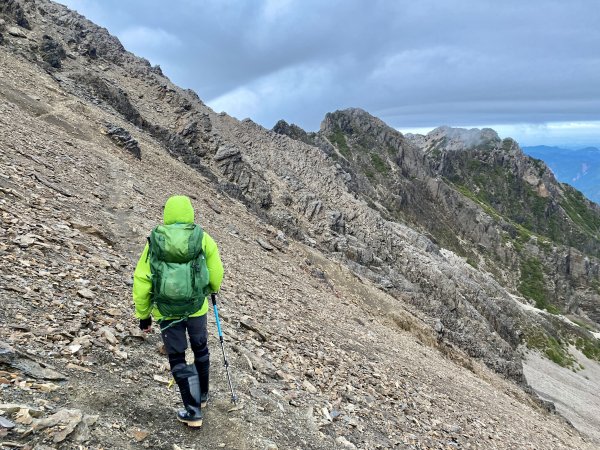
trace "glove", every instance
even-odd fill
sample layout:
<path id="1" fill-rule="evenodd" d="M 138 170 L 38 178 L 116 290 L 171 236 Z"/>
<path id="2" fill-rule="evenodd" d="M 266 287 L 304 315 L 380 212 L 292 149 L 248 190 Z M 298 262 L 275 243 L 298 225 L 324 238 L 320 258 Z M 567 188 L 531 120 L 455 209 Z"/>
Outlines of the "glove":
<path id="1" fill-rule="evenodd" d="M 152 322 L 152 318 L 150 315 L 148 318 L 144 319 L 140 319 L 139 328 L 142 330 L 147 332 L 150 331 L 151 326 Z"/>

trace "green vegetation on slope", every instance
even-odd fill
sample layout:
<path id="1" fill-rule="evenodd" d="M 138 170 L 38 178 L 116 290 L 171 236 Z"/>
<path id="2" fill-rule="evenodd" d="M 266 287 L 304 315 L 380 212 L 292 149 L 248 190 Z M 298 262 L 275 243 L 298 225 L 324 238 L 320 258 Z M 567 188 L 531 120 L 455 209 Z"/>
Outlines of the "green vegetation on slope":
<path id="1" fill-rule="evenodd" d="M 389 167 L 387 163 L 377 154 L 375 153 L 371 153 L 371 163 L 374 169 L 378 172 L 384 174 L 389 172 Z"/>
<path id="2" fill-rule="evenodd" d="M 547 357 L 555 363 L 563 367 L 574 367 L 575 359 L 568 351 L 567 344 L 552 337 L 547 335 L 539 330 L 536 331 L 526 336 L 525 340 L 528 347 L 530 348 L 539 350 Z"/>
<path id="3" fill-rule="evenodd" d="M 520 283 L 518 287 L 519 292 L 526 298 L 533 300 L 537 309 L 544 309 L 551 313 L 556 314 L 560 312 L 556 307 L 548 302 L 541 263 L 538 258 L 529 258 L 521 262 L 521 272 Z"/>
<path id="4" fill-rule="evenodd" d="M 560 203 L 560 204 L 572 221 L 579 225 L 585 231 L 594 237 L 598 237 L 600 232 L 600 215 L 590 208 L 583 194 L 579 191 L 571 187 L 567 187 L 564 192 L 564 196 Z"/>
<path id="5" fill-rule="evenodd" d="M 470 150 L 448 153 L 443 170 L 444 177 L 452 182 L 465 195 L 477 200 L 488 213 L 494 217 L 501 216 L 511 223 L 524 227 L 530 234 L 545 238 L 558 244 L 572 246 L 591 255 L 600 256 L 600 212 L 591 205 L 580 192 L 563 184 L 564 193 L 561 197 L 541 195 L 537 188 L 532 186 L 518 174 L 511 158 L 505 158 L 480 147 Z M 528 158 L 529 170 L 541 178 L 546 173 L 546 167 L 541 160 Z M 503 143 L 503 150 L 511 148 L 512 144 L 508 141 Z M 522 248 L 522 242 L 517 244 L 517 251 Z M 496 213 L 491 214 L 490 208 Z"/>
<path id="6" fill-rule="evenodd" d="M 346 141 L 344 133 L 337 127 L 332 134 L 328 138 L 331 143 L 335 145 L 343 156 L 350 159 L 350 150 Z"/>
<path id="7" fill-rule="evenodd" d="M 578 338 L 575 342 L 575 346 L 588 358 L 593 360 L 600 361 L 600 340 L 596 339 L 590 339 Z"/>

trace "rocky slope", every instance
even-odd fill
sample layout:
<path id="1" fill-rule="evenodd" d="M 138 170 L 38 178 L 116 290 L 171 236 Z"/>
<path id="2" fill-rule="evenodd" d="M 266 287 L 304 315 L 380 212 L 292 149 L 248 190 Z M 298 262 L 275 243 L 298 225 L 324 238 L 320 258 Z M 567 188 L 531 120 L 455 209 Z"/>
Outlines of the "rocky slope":
<path id="1" fill-rule="evenodd" d="M 436 243 L 461 255 L 471 266 L 490 273 L 505 288 L 517 295 L 522 295 L 541 309 L 567 314 L 584 327 L 597 328 L 600 303 L 597 253 L 600 213 L 598 207 L 569 186 L 558 182 L 543 163 L 525 156 L 516 143 L 508 138 L 502 142 L 493 130 L 463 130 L 444 127 L 434 130 L 427 136 L 405 136 L 362 110 L 352 109 L 327 114 L 318 133 L 302 135 L 300 131 L 280 122 L 274 130 L 317 146 L 348 175 L 347 187 L 386 218 L 410 223 Z M 527 324 L 522 327 L 523 334 L 512 324 L 498 324 L 494 313 L 482 313 L 496 331 L 509 342 L 522 341 L 547 352 L 554 352 L 548 340 L 540 340 Z M 559 327 L 561 332 L 552 334 L 559 344 L 562 364 L 570 364 L 567 346 L 569 341 L 588 348 L 588 355 L 600 356 L 598 344 L 585 329 Z M 554 321 L 548 328 L 556 329 L 561 322 Z"/>
<path id="2" fill-rule="evenodd" d="M 113 36 L 60 5 L 41 0 L 1 2 L 0 149 L 1 266 L 0 433 L 3 445 L 33 448 L 142 448 L 445 448 L 594 448 L 592 444 L 516 383 L 497 374 L 523 381 L 519 347 L 523 332 L 546 336 L 556 328 L 551 317 L 524 309 L 497 280 L 388 214 L 377 198 L 368 202 L 361 192 L 363 181 L 326 137 L 311 134 L 299 141 L 209 110 L 193 92 L 180 90 L 148 63 L 126 52 Z M 213 338 L 213 398 L 203 428 L 198 434 L 171 422 L 178 394 L 168 389 L 166 358 L 159 354 L 158 335 L 141 336 L 131 315 L 130 284 L 133 265 L 151 227 L 160 220 L 162 203 L 172 193 L 185 193 L 193 197 L 200 220 L 220 244 L 227 274 L 221 298 L 227 344 L 242 405 L 232 408 Z M 408 157 L 404 170 L 428 174 L 431 168 Z M 417 151 L 408 145 L 403 154 Z"/>
<path id="3" fill-rule="evenodd" d="M 596 203 L 600 203 L 600 149 L 596 147 L 590 147 L 574 149 L 570 148 L 552 147 L 543 145 L 535 146 L 523 147 L 523 151 L 530 156 L 543 160 L 553 172 L 558 179 L 575 187 Z"/>

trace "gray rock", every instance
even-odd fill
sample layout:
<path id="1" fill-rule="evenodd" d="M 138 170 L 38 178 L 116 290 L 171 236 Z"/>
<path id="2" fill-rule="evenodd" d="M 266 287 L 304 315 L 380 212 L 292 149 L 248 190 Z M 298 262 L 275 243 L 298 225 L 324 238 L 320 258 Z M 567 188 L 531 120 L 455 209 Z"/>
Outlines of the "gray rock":
<path id="1" fill-rule="evenodd" d="M 219 149 L 213 158 L 216 161 L 220 161 L 231 158 L 238 157 L 242 154 L 241 153 L 239 149 L 234 147 L 225 146 L 220 148 Z"/>
<path id="2" fill-rule="evenodd" d="M 17 369 L 36 379 L 55 380 L 67 380 L 66 376 L 58 372 L 50 365 L 33 360 L 32 358 L 16 350 L 12 347 L 4 342 L 0 342 L 0 363 Z"/>
<path id="3" fill-rule="evenodd" d="M 1 416 L 0 417 L 0 426 L 1 428 L 10 429 L 14 428 L 17 425 L 11 421 Z"/>
<path id="4" fill-rule="evenodd" d="M 356 445 L 349 441 L 343 436 L 338 436 L 336 439 L 336 443 L 340 445 L 342 448 L 355 449 L 357 448 Z"/>
<path id="5" fill-rule="evenodd" d="M 42 42 L 40 46 L 40 51 L 42 55 L 42 59 L 52 68 L 61 68 L 62 62 L 67 56 L 66 52 L 61 44 L 57 42 L 54 38 L 48 35 L 44 35 L 42 38 Z"/>
<path id="6" fill-rule="evenodd" d="M 127 150 L 138 159 L 141 160 L 142 156 L 138 141 L 133 138 L 129 132 L 121 127 L 110 124 L 105 125 L 107 135 L 119 146 Z"/>
<path id="7" fill-rule="evenodd" d="M 91 290 L 87 288 L 83 288 L 79 290 L 78 289 L 77 294 L 81 297 L 87 299 L 91 299 L 95 298 L 95 293 Z"/>
<path id="8" fill-rule="evenodd" d="M 257 238 L 257 243 L 265 250 L 269 251 L 273 251 L 275 248 L 263 239 L 259 238 L 258 240 Z"/>
<path id="9" fill-rule="evenodd" d="M 24 30 L 18 27 L 16 27 L 12 26 L 7 29 L 8 34 L 15 37 L 22 38 L 27 38 L 27 35 Z"/>

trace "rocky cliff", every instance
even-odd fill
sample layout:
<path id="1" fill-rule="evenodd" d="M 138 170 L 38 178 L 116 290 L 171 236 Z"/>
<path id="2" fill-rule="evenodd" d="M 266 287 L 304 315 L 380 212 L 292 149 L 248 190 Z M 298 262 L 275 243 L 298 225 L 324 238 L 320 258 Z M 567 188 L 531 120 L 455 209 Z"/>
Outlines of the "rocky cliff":
<path id="1" fill-rule="evenodd" d="M 476 198 L 457 188 L 458 182 L 443 172 L 424 148 L 359 109 L 329 114 L 316 134 L 280 122 L 276 132 L 211 111 L 193 92 L 178 88 L 146 61 L 129 53 L 108 32 L 62 6 L 43 0 L 0 3 L 0 108 L 0 182 L 2 217 L 1 339 L 2 437 L 18 445 L 67 447 L 75 442 L 97 448 L 196 446 L 197 436 L 168 424 L 177 393 L 167 390 L 165 357 L 157 353 L 158 335 L 141 336 L 131 315 L 130 286 L 132 267 L 148 232 L 160 218 L 161 205 L 171 193 L 186 193 L 195 200 L 200 220 L 220 244 L 228 275 L 222 292 L 223 314 L 242 406 L 231 408 L 222 371 L 213 359 L 214 398 L 201 439 L 211 448 L 364 448 L 466 446 L 522 447 L 532 442 L 559 448 L 592 448 L 585 439 L 546 409 L 524 384 L 520 350 L 524 343 L 565 359 L 564 337 L 578 337 L 584 346 L 594 339 L 585 328 L 529 308 L 514 296 L 519 285 L 513 269 L 522 262 L 514 244 L 506 245 L 505 260 L 479 248 L 500 242 L 503 223 L 518 228 L 515 217 L 497 218 Z M 579 247 L 569 247 L 568 272 L 572 278 L 576 267 L 596 267 L 583 238 Z M 597 298 L 589 294 L 587 310 L 592 312 Z M 529 285 L 538 281 L 535 263 Z M 533 247 L 533 235 L 522 247 Z M 564 251 L 557 245 L 552 256 Z"/>
<path id="2" fill-rule="evenodd" d="M 347 175 L 347 187 L 388 220 L 410 224 L 438 245 L 452 250 L 473 267 L 491 274 L 495 280 L 512 294 L 521 295 L 541 309 L 569 315 L 576 321 L 593 329 L 597 328 L 599 310 L 597 253 L 600 212 L 597 206 L 571 187 L 558 182 L 542 162 L 524 155 L 517 143 L 510 139 L 501 140 L 493 130 L 466 130 L 441 127 L 424 136 L 414 135 L 405 136 L 362 110 L 352 109 L 328 114 L 323 121 L 320 131 L 310 139 Z M 495 312 L 484 316 L 508 342 L 540 342 L 529 338 L 531 327 L 499 326 Z M 586 346 L 596 346 L 595 340 L 580 336 L 587 331 L 575 328 L 560 336 L 565 356 L 567 342 L 590 339 Z M 434 315 L 445 317 L 438 309 Z"/>

